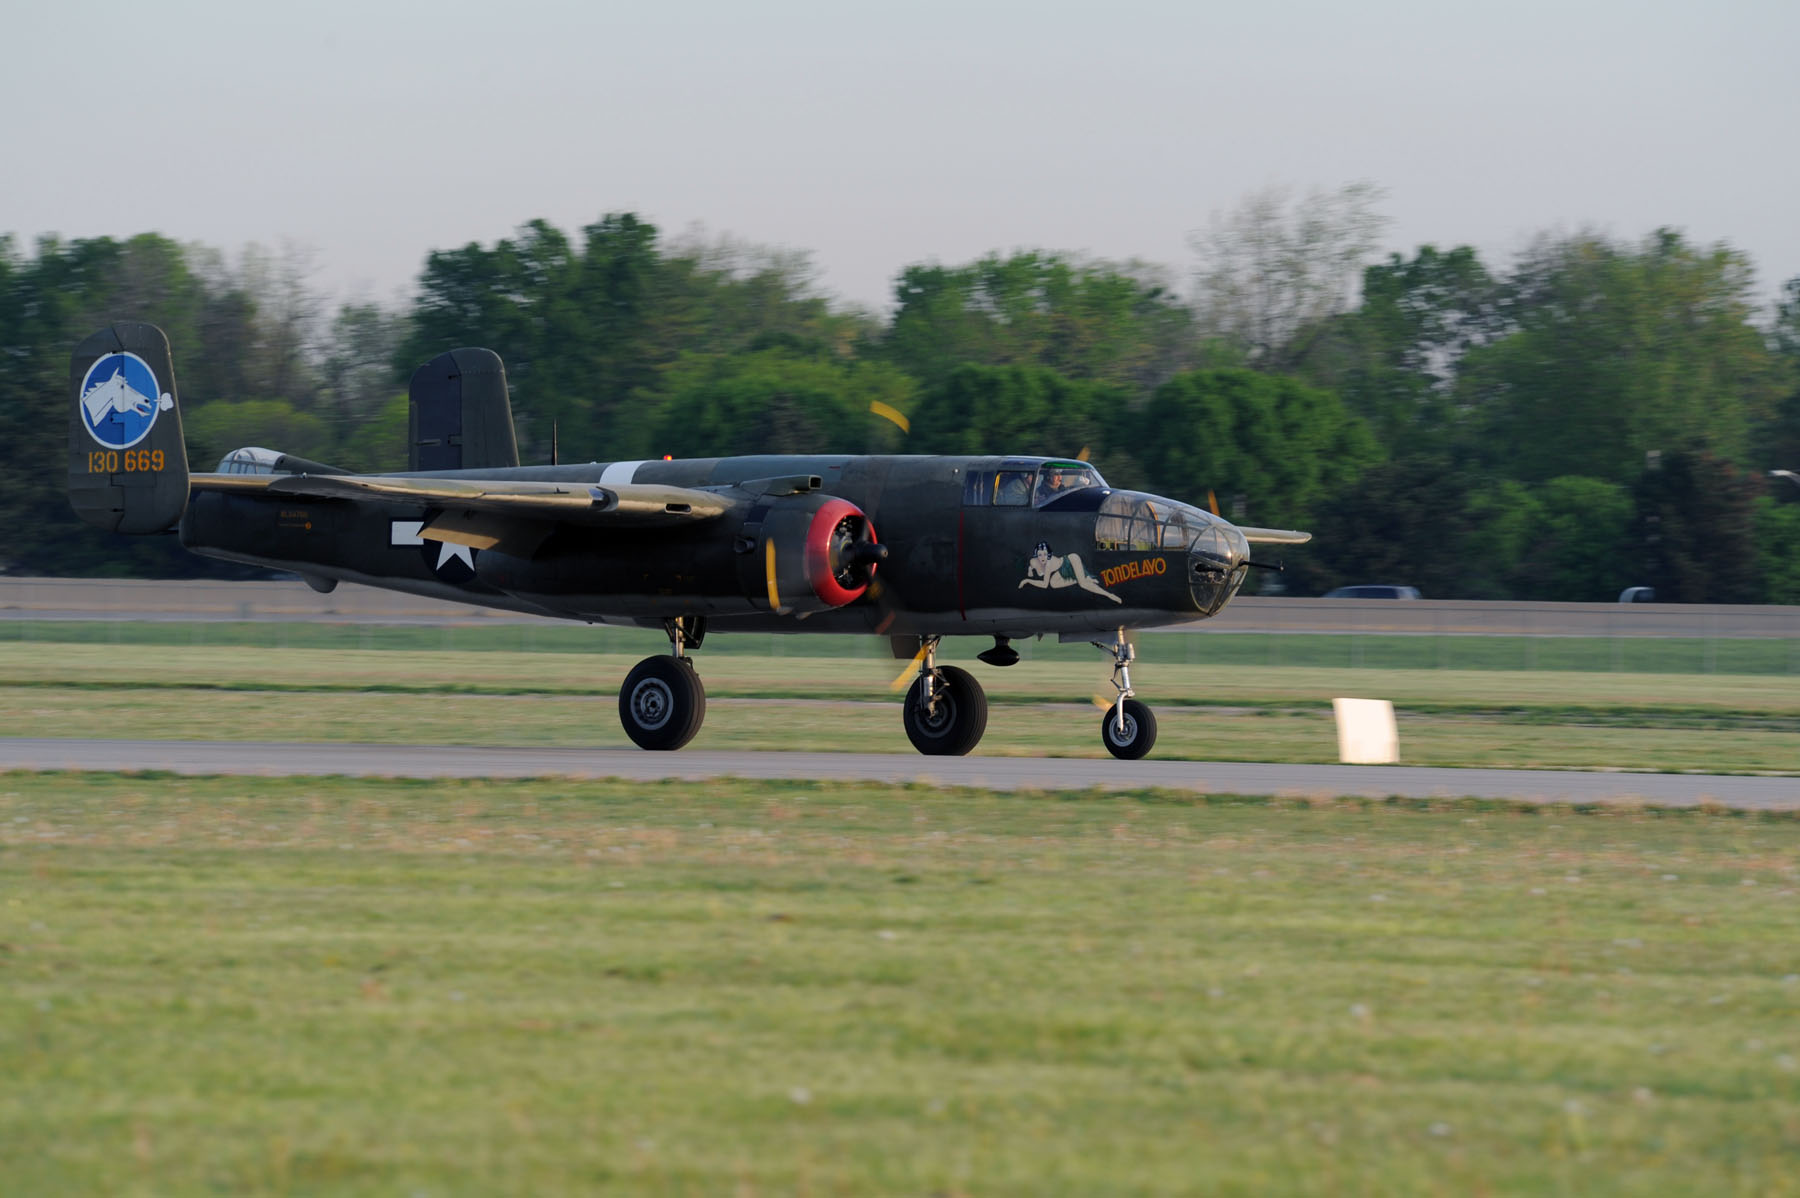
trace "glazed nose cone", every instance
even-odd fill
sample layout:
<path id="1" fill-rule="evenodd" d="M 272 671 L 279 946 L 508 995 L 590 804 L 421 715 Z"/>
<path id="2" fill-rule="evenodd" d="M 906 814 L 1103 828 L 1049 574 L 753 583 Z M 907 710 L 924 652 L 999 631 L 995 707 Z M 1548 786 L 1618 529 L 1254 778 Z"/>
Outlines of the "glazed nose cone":
<path id="1" fill-rule="evenodd" d="M 1190 592 L 1197 611 L 1204 615 L 1215 615 L 1237 591 L 1247 571 L 1249 546 L 1241 531 L 1224 521 L 1214 521 L 1199 533 L 1189 551 L 1188 562 Z"/>

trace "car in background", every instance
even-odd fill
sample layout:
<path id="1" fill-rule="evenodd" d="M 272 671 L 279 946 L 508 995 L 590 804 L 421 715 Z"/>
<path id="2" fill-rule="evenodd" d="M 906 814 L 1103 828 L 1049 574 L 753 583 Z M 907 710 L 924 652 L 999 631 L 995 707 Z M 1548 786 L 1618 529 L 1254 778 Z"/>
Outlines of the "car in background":
<path id="1" fill-rule="evenodd" d="M 1324 598 L 1370 599 L 1420 599 L 1421 595 L 1417 588 L 1410 586 L 1382 584 L 1363 584 L 1335 588 L 1325 594 Z"/>
<path id="2" fill-rule="evenodd" d="M 1654 587 L 1644 586 L 1634 586 L 1624 589 L 1620 594 L 1617 601 L 1622 604 L 1633 603 L 1651 603 L 1656 602 L 1656 593 Z"/>

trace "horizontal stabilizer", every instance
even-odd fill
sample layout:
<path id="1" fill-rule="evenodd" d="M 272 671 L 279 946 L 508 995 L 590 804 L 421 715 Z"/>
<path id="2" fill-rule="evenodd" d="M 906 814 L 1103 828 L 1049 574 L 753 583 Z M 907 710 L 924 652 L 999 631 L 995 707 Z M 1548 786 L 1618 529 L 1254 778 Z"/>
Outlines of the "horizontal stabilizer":
<path id="1" fill-rule="evenodd" d="M 1312 533 L 1301 531 L 1237 526 L 1248 542 L 1254 544 L 1286 544 L 1295 545 L 1307 543 L 1312 539 Z"/>

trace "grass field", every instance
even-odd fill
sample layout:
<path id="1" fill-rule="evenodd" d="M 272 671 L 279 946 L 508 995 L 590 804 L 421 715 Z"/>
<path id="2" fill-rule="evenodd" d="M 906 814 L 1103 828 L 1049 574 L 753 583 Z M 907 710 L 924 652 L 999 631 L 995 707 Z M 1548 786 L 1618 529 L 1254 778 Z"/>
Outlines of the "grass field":
<path id="1" fill-rule="evenodd" d="M 1142 795 L 1042 796 L 809 784 L 425 783 L 13 774 L 0 788 L 0 1194 L 619 1194 L 1800 1193 L 1800 819 L 1776 816 L 1514 808 L 1501 804 L 1302 804 Z M 325 641 L 197 643 L 167 626 L 115 625 L 108 636 L 0 642 L 0 714 L 10 735 L 618 746 L 617 682 L 660 639 L 619 632 L 602 653 L 461 639 Z M 1144 645 L 1133 677 L 1161 717 L 1158 757 L 1334 760 L 1333 695 L 1393 698 L 1411 763 L 1800 772 L 1800 679 L 1784 671 L 1419 669 L 1343 663 L 1278 637 L 1290 663 L 1182 660 L 1191 646 L 1247 641 L 1186 636 Z M 783 656 L 703 652 L 710 710 L 697 746 L 906 750 L 889 684 L 901 665 L 868 649 L 801 656 L 814 642 L 782 642 Z M 995 705 L 982 753 L 1095 754 L 1104 664 L 1092 649 L 1040 646 L 1017 668 L 977 670 Z"/>
<path id="2" fill-rule="evenodd" d="M 1152 631 L 1136 635 L 1141 654 L 1148 660 L 1194 665 L 1373 670 L 1548 671 L 1670 674 L 1785 675 L 1800 681 L 1800 638 L 1500 636 L 1358 634 L 1230 633 L 1204 628 L 1186 631 Z M 349 649 L 404 652 L 610 654 L 640 657 L 666 648 L 660 631 L 563 623 L 506 623 L 478 620 L 457 624 L 420 625 L 266 621 L 221 622 L 104 620 L 54 621 L 16 619 L 0 622 L 0 642 L 159 645 L 189 648 Z M 887 658 L 887 641 L 876 637 L 720 634 L 705 643 L 706 657 L 811 658 Z M 1093 662 L 1095 651 L 1082 644 L 1062 645 L 1053 638 L 1015 643 L 1026 661 Z M 974 652 L 988 642 L 951 639 L 946 646 Z"/>
<path id="3" fill-rule="evenodd" d="M 857 786 L 396 783 L 13 774 L 0 778 L 0 1185 L 5 1194 L 1254 1194 L 1796 1194 L 1800 1175 L 1800 820 L 1701 812 L 1530 810 L 1492 804 L 1297 804 L 1136 796 L 1051 797 Z"/>
<path id="4" fill-rule="evenodd" d="M 1333 762 L 1337 749 L 1330 699 L 1342 695 L 1392 699 L 1399 715 L 1402 761 L 1424 765 L 1800 773 L 1800 678 L 1777 674 L 1750 675 L 1192 665 L 1153 657 L 1147 648 L 1132 677 L 1160 719 L 1159 758 Z M 113 735 L 138 738 L 327 741 L 625 747 L 616 712 L 616 688 L 639 653 L 466 652 L 144 644 L 0 642 L 0 719 L 13 736 Z M 701 654 L 700 667 L 709 695 L 709 717 L 694 747 L 908 751 L 890 684 L 903 664 L 886 657 L 767 658 Z M 974 666 L 994 705 L 980 754 L 1102 756 L 1094 695 L 1108 692 L 1106 662 L 1087 649 L 1083 657 L 1028 661 L 1006 670 Z M 945 657 L 965 661 L 976 644 L 958 644 Z"/>

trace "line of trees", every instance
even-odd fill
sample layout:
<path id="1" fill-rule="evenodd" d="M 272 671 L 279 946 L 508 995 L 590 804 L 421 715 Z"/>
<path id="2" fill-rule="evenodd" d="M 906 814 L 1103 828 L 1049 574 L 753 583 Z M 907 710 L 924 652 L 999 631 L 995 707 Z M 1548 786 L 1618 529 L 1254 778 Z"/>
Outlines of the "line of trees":
<path id="1" fill-rule="evenodd" d="M 1303 594 L 1358 580 L 1412 583 L 1433 597 L 1605 600 L 1640 582 L 1680 601 L 1800 602 L 1800 487 L 1768 471 L 1800 468 L 1800 279 L 1789 281 L 1772 317 L 1758 313 L 1751 262 L 1727 245 L 1698 246 L 1667 229 L 1632 243 L 1589 233 L 1544 237 L 1503 270 L 1463 246 L 1367 261 L 1379 237 L 1378 193 L 1361 186 L 1308 197 L 1259 194 L 1195 240 L 1198 264 L 1185 295 L 1167 268 L 1036 251 L 906 267 L 896 279 L 893 311 L 879 315 L 834 301 L 820 290 L 805 256 L 721 240 L 669 239 L 635 214 L 610 214 L 572 236 L 537 220 L 503 240 L 430 253 L 410 305 L 327 307 L 309 287 L 304 253 L 224 255 L 152 235 L 38 243 L 30 253 L 0 236 L 0 421 L 9 466 L 0 477 L 0 508 L 12 531 L 3 566 L 18 573 L 184 573 L 206 568 L 160 539 L 131 541 L 85 532 L 63 501 L 66 355 L 73 342 L 111 318 L 158 322 L 174 342 L 191 456 L 200 469 L 237 445 L 262 444 L 362 471 L 405 464 L 406 380 L 413 366 L 448 347 L 486 344 L 505 358 L 526 459 L 547 460 L 554 427 L 564 461 L 791 451 L 1088 453 L 1112 482 L 1201 500 L 1210 490 L 1236 519 L 1312 528 L 1315 545 L 1288 554 L 1287 586 Z M 869 411 L 877 400 L 909 415 L 909 435 Z"/>

